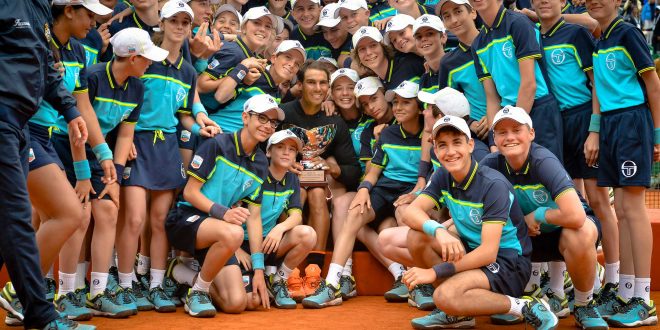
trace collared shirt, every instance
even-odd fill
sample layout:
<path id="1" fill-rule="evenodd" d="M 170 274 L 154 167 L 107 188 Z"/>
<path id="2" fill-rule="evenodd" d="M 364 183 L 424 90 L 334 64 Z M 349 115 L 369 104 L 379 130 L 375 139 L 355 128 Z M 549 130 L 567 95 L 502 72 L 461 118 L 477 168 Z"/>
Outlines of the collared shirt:
<path id="1" fill-rule="evenodd" d="M 142 29 L 146 31 L 151 35 L 153 35 L 155 31 L 152 29 L 158 26 L 156 25 L 152 26 L 148 25 L 143 21 L 140 18 L 135 11 L 132 14 L 126 17 L 120 22 L 117 20 L 113 21 L 109 28 L 109 32 L 113 35 L 122 30 L 131 27 L 138 28 Z"/>
<path id="2" fill-rule="evenodd" d="M 595 45 L 595 40 L 587 29 L 579 25 L 566 23 L 561 17 L 560 20 L 542 36 L 541 42 L 544 50 L 544 60 L 546 65 L 550 86 L 557 100 L 562 111 L 592 101 L 591 82 L 586 72 L 593 69 L 592 60 L 592 55 Z M 565 80 L 570 76 L 570 84 Z"/>
<path id="3" fill-rule="evenodd" d="M 338 59 L 340 55 L 350 55 L 351 52 L 353 48 L 352 45 L 351 35 L 349 33 L 344 43 L 337 49 L 331 47 L 331 51 L 332 57 L 336 60 Z M 337 64 L 341 67 L 344 63 L 339 63 Z"/>
<path id="4" fill-rule="evenodd" d="M 420 90 L 425 92 L 434 93 L 439 90 L 438 80 L 439 82 L 439 71 L 434 71 L 430 69 L 422 75 L 420 80 L 419 85 Z"/>
<path id="5" fill-rule="evenodd" d="M 626 22 L 621 17 L 617 17 L 602 33 L 593 55 L 594 77 L 598 97 L 602 112 L 610 111 L 639 105 L 647 102 L 646 89 L 641 77 L 642 73 L 656 69 L 646 40 L 640 31 L 634 26 Z"/>
<path id="6" fill-rule="evenodd" d="M 360 161 L 365 162 L 369 161 L 372 159 L 376 142 L 376 138 L 374 132 L 375 127 L 379 125 L 375 120 L 365 126 L 360 136 L 360 148 L 359 157 Z M 394 125 L 398 122 L 393 117 L 387 125 Z"/>
<path id="7" fill-rule="evenodd" d="M 443 57 L 440 63 L 439 74 L 438 89 L 442 89 L 446 87 L 451 87 L 464 93 L 470 104 L 470 119 L 479 120 L 486 115 L 486 96 L 483 86 L 480 82 L 476 72 L 471 49 L 467 44 L 459 43 L 458 47 L 447 53 Z"/>
<path id="8" fill-rule="evenodd" d="M 419 132 L 415 133 L 406 132 L 400 124 L 389 126 L 382 131 L 374 149 L 374 154 L 371 160 L 372 165 L 383 169 L 382 175 L 387 178 L 392 180 L 414 184 L 417 182 L 418 165 L 421 159 L 421 138 L 423 131 L 423 127 Z"/>
<path id="9" fill-rule="evenodd" d="M 188 170 L 189 180 L 198 180 L 202 182 L 201 193 L 207 198 L 215 203 L 230 208 L 240 201 L 259 206 L 262 202 L 262 188 L 263 180 L 268 174 L 268 161 L 263 151 L 257 147 L 250 155 L 244 151 L 239 132 L 219 134 L 204 141 L 196 152 L 191 162 Z M 189 202 L 183 201 L 178 204 L 192 206 Z"/>
<path id="10" fill-rule="evenodd" d="M 539 33 L 531 22 L 525 15 L 508 10 L 501 6 L 492 27 L 484 26 L 473 42 L 472 47 L 473 58 L 475 59 L 475 70 L 480 80 L 492 78 L 496 88 L 501 98 L 501 105 L 516 105 L 521 78 L 519 67 L 519 62 L 528 59 L 535 59 L 534 66 L 536 85 L 535 100 L 548 95 L 549 91 L 538 61 L 542 59 L 542 54 L 538 39 Z"/>
<path id="11" fill-rule="evenodd" d="M 472 136 L 474 143 L 474 148 L 472 153 L 472 157 L 479 162 L 488 155 L 490 154 L 490 149 L 485 143 L 480 140 L 472 132 Z M 442 166 L 435 153 L 433 145 L 430 150 L 430 156 L 432 167 L 433 172 L 424 174 L 425 173 L 418 173 L 427 177 L 427 182 L 429 178 L 430 180 L 430 175 L 434 172 L 442 168 Z"/>
<path id="12" fill-rule="evenodd" d="M 321 57 L 332 57 L 332 47 L 329 42 L 324 39 L 323 34 L 320 30 L 311 35 L 307 35 L 302 31 L 298 25 L 294 27 L 294 28 L 290 35 L 289 39 L 298 41 L 302 44 L 305 49 L 307 55 L 307 59 L 316 60 Z"/>
<path id="13" fill-rule="evenodd" d="M 98 62 L 98 58 L 99 54 L 103 47 L 103 42 L 102 38 L 100 34 L 97 29 L 92 28 L 88 33 L 85 38 L 79 40 L 83 46 L 85 50 L 86 60 L 86 67 L 90 67 Z"/>
<path id="14" fill-rule="evenodd" d="M 369 17 L 370 22 L 373 22 L 387 18 L 395 16 L 397 14 L 397 10 L 389 5 L 388 0 L 379 0 L 374 3 L 368 3 L 370 14 L 370 19 Z"/>
<path id="15" fill-rule="evenodd" d="M 467 250 L 472 250 L 481 245 L 481 232 L 483 223 L 498 224 L 503 225 L 499 249 L 511 249 L 524 256 L 531 255 L 531 242 L 527 234 L 527 228 L 525 224 L 523 215 L 514 196 L 512 185 L 501 174 L 494 170 L 478 163 L 473 158 L 468 174 L 462 182 L 456 182 L 448 171 L 436 171 L 433 175 L 430 182 L 420 195 L 431 199 L 439 209 L 442 203 L 449 209 L 460 237 L 465 242 Z"/>
<path id="16" fill-rule="evenodd" d="M 360 158 L 361 141 L 361 137 L 366 127 L 370 126 L 375 120 L 363 114 L 361 114 L 360 118 L 350 121 L 346 121 L 351 137 L 353 148 L 357 157 Z M 363 174 L 365 170 L 365 162 L 360 159 L 360 165 Z"/>
<path id="17" fill-rule="evenodd" d="M 381 80 L 386 90 L 391 90 L 397 87 L 402 82 L 406 80 L 417 83 L 419 83 L 420 77 L 425 71 L 423 58 L 413 53 L 405 53 L 395 52 L 394 58 L 389 60 L 385 78 Z"/>
<path id="18" fill-rule="evenodd" d="M 298 176 L 288 171 L 282 180 L 278 181 L 269 173 L 264 181 L 262 185 L 262 191 L 263 195 L 262 202 L 261 215 L 263 231 L 264 238 L 277 224 L 280 217 L 284 212 L 289 215 L 295 212 L 302 213 L 302 207 L 300 199 L 300 184 Z M 243 223 L 244 233 L 244 239 L 248 241 L 247 225 Z"/>

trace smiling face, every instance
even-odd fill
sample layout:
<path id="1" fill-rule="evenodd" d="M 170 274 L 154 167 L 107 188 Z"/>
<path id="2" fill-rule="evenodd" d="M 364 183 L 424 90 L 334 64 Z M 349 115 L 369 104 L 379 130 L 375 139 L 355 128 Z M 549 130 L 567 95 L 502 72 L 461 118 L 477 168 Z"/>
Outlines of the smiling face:
<path id="1" fill-rule="evenodd" d="M 433 57 L 434 55 L 444 51 L 442 46 L 446 41 L 446 36 L 434 29 L 429 27 L 424 27 L 417 30 L 414 36 L 415 40 L 415 45 L 417 50 L 422 56 L 427 57 Z"/>
<path id="2" fill-rule="evenodd" d="M 565 4 L 565 0 L 531 0 L 535 11 L 541 20 L 552 20 L 556 19 L 561 15 L 561 11 Z"/>
<path id="3" fill-rule="evenodd" d="M 243 112 L 242 116 L 244 127 L 248 130 L 249 134 L 260 142 L 264 142 L 268 140 L 273 133 L 275 132 L 275 128 L 269 122 L 263 123 L 260 122 L 259 117 L 260 114 L 253 114 L 247 112 Z M 266 116 L 270 120 L 278 120 L 278 113 L 276 109 L 272 109 L 261 114 Z"/>
<path id="4" fill-rule="evenodd" d="M 399 123 L 407 123 L 418 120 L 418 118 L 420 111 L 419 104 L 415 98 L 405 98 L 397 94 L 392 101 L 392 111 L 395 118 Z"/>
<path id="5" fill-rule="evenodd" d="M 359 59 L 361 64 L 368 68 L 373 70 L 379 66 L 382 63 L 387 61 L 384 50 L 383 45 L 376 41 L 370 38 L 364 38 L 360 40 L 356 48 Z"/>
<path id="6" fill-rule="evenodd" d="M 328 94 L 329 85 L 328 74 L 322 70 L 310 68 L 305 71 L 304 77 L 302 83 L 302 98 L 305 103 L 315 106 L 320 106 Z"/>
<path id="7" fill-rule="evenodd" d="M 502 119 L 494 128 L 494 141 L 499 151 L 508 159 L 521 157 L 525 157 L 529 150 L 531 144 L 534 139 L 535 135 L 534 129 L 530 129 L 527 125 L 519 123 L 511 119 Z"/>
<path id="8" fill-rule="evenodd" d="M 341 76 L 334 81 L 332 86 L 331 91 L 332 98 L 337 107 L 341 109 L 352 109 L 356 104 L 356 100 L 354 92 L 355 83 L 349 78 L 345 76 Z"/>
<path id="9" fill-rule="evenodd" d="M 293 8 L 292 13 L 293 17 L 299 25 L 301 29 L 308 31 L 313 30 L 316 23 L 318 23 L 321 11 L 321 7 L 317 4 L 309 0 L 297 0 Z"/>
<path id="10" fill-rule="evenodd" d="M 203 22 L 210 23 L 213 15 L 213 11 L 211 5 L 210 0 L 193 0 L 187 3 L 191 8 L 193 10 L 194 16 L 193 24 L 195 27 L 200 26 Z"/>
<path id="11" fill-rule="evenodd" d="M 240 28 L 240 23 L 237 16 L 230 12 L 226 11 L 219 14 L 216 18 L 214 24 L 214 28 L 219 32 L 225 34 L 237 34 Z"/>
<path id="12" fill-rule="evenodd" d="M 415 41 L 412 34 L 412 26 L 409 26 L 399 31 L 390 31 L 389 36 L 391 44 L 394 48 L 400 52 L 405 53 L 409 53 L 415 51 Z"/>
<path id="13" fill-rule="evenodd" d="M 500 7 L 502 3 L 498 0 L 472 0 L 471 3 L 476 11 L 481 12 L 491 11 L 496 12 L 499 7 Z"/>
<path id="14" fill-rule="evenodd" d="M 354 35 L 360 27 L 367 26 L 369 25 L 369 10 L 362 8 L 360 8 L 354 11 L 343 8 L 339 9 L 339 17 L 341 20 L 340 25 L 342 25 L 345 30 L 352 35 Z"/>
<path id="15" fill-rule="evenodd" d="M 282 168 L 288 169 L 295 162 L 298 151 L 297 146 L 295 140 L 289 138 L 277 144 L 272 145 L 267 152 L 267 156 L 270 157 L 271 163 L 277 167 Z"/>
<path id="16" fill-rule="evenodd" d="M 339 49 L 344 43 L 348 37 L 348 33 L 343 27 L 342 29 L 342 24 L 338 24 L 337 26 L 333 27 L 322 27 L 323 36 L 325 40 L 329 42 L 331 46 L 335 49 Z"/>
<path id="17" fill-rule="evenodd" d="M 247 43 L 251 50 L 255 51 L 261 49 L 269 44 L 270 40 L 272 34 L 275 33 L 272 21 L 268 16 L 264 16 L 254 20 L 249 20 L 243 24 L 244 26 L 241 32 L 243 40 Z"/>
<path id="18" fill-rule="evenodd" d="M 459 38 L 476 29 L 474 21 L 477 15 L 475 10 L 470 9 L 465 5 L 459 5 L 449 1 L 443 5 L 441 15 L 441 17 L 446 28 L 448 30 Z"/>
<path id="19" fill-rule="evenodd" d="M 444 168 L 453 175 L 455 173 L 460 173 L 470 166 L 471 158 L 471 154 L 474 148 L 474 141 L 468 138 L 458 130 L 452 127 L 443 127 L 437 134 L 434 139 L 434 150 L 438 159 Z"/>
<path id="20" fill-rule="evenodd" d="M 586 7 L 590 16 L 596 20 L 602 25 L 609 24 L 617 14 L 617 11 L 621 3 L 621 0 L 586 0 Z"/>
<path id="21" fill-rule="evenodd" d="M 377 92 L 370 96 L 366 95 L 360 96 L 358 100 L 362 109 L 364 113 L 381 123 L 391 110 L 389 103 L 386 101 L 382 87 Z"/>
<path id="22" fill-rule="evenodd" d="M 304 63 L 304 59 L 301 53 L 298 50 L 293 49 L 271 56 L 271 61 L 272 63 L 271 70 L 274 70 L 277 76 L 281 77 L 285 81 L 291 81 L 295 77 L 303 63 Z"/>

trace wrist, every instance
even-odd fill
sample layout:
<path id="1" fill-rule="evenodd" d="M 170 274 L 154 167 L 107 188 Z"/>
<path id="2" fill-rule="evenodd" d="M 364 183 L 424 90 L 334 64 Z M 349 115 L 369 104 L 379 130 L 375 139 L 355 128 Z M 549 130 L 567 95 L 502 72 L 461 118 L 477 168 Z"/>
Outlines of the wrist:
<path id="1" fill-rule="evenodd" d="M 438 229 L 445 229 L 446 231 L 446 227 L 434 220 L 430 219 L 427 219 L 423 224 L 422 228 L 423 232 L 429 236 L 434 237 L 435 237 L 436 233 Z"/>
<path id="2" fill-rule="evenodd" d="M 120 164 L 115 163 L 114 165 L 115 167 L 117 179 L 117 181 L 120 185 L 122 183 L 123 175 L 124 170 L 125 166 Z"/>
<path id="3" fill-rule="evenodd" d="M 195 119 L 196 119 L 197 115 L 202 113 L 208 116 L 208 113 L 202 103 L 198 102 L 196 103 L 194 103 L 192 107 L 192 114 Z"/>
<path id="4" fill-rule="evenodd" d="M 113 159 L 113 155 L 107 143 L 100 143 L 92 148 L 92 150 L 96 157 L 99 162 L 99 163 L 106 160 L 111 160 Z"/>
<path id="5" fill-rule="evenodd" d="M 249 71 L 249 70 L 246 66 L 241 63 L 239 63 L 229 74 L 228 76 L 234 80 L 237 84 L 241 84 L 243 80 L 246 76 Z"/>
<path id="6" fill-rule="evenodd" d="M 261 252 L 251 253 L 252 268 L 255 270 L 263 270 L 265 269 L 264 262 L 264 254 Z"/>
<path id="7" fill-rule="evenodd" d="M 438 264 L 432 267 L 436 274 L 436 279 L 440 279 L 447 278 L 455 274 L 456 272 L 455 266 L 454 264 L 449 262 L 445 262 L 445 263 Z"/>
<path id="8" fill-rule="evenodd" d="M 194 135 L 199 136 L 200 134 L 201 126 L 196 123 L 194 123 L 191 127 L 191 131 Z"/>
<path id="9" fill-rule="evenodd" d="M 363 188 L 367 189 L 367 191 L 371 191 L 373 187 L 373 184 L 371 182 L 364 180 L 366 181 L 362 181 L 358 187 L 358 191 Z"/>
<path id="10" fill-rule="evenodd" d="M 538 207 L 534 212 L 534 220 L 538 223 L 543 223 L 547 224 L 546 215 L 546 211 L 550 208 L 546 207 Z"/>
<path id="11" fill-rule="evenodd" d="M 654 144 L 656 145 L 660 144 L 660 128 L 655 128 L 654 131 Z"/>
<path id="12" fill-rule="evenodd" d="M 77 180 L 78 181 L 87 180 L 91 178 L 91 171 L 90 169 L 88 160 L 84 159 L 86 160 L 77 161 L 73 163 L 75 176 Z"/>
<path id="13" fill-rule="evenodd" d="M 210 216 L 219 220 L 224 220 L 225 213 L 230 209 L 225 206 L 215 203 L 211 206 L 209 213 Z"/>
<path id="14" fill-rule="evenodd" d="M 591 114 L 589 126 L 588 130 L 589 132 L 598 133 L 600 132 L 600 128 L 601 116 L 600 114 Z"/>

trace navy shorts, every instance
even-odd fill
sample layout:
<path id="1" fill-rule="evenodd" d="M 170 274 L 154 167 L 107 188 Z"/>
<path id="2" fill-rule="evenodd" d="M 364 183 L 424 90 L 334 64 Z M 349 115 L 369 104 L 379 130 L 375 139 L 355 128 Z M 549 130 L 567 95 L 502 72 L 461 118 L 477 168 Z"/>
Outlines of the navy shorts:
<path id="1" fill-rule="evenodd" d="M 592 101 L 563 111 L 562 112 L 564 134 L 563 139 L 564 166 L 569 175 L 573 178 L 586 179 L 594 179 L 598 177 L 598 167 L 591 167 L 587 165 L 584 150 L 584 145 L 589 134 L 588 130 L 591 118 L 592 110 Z"/>
<path id="2" fill-rule="evenodd" d="M 517 250 L 509 249 L 500 249 L 495 262 L 480 268 L 484 272 L 488 279 L 490 286 L 490 290 L 494 292 L 514 297 L 518 297 L 522 296 L 525 287 L 529 279 L 531 272 L 531 263 L 529 258 L 518 254 Z"/>
<path id="3" fill-rule="evenodd" d="M 180 149 L 195 150 L 199 137 L 194 134 L 190 131 L 184 128 L 182 124 L 179 122 L 176 128 L 176 135 L 178 139 L 178 145 Z"/>
<path id="4" fill-rule="evenodd" d="M 394 216 L 395 207 L 392 204 L 402 195 L 411 192 L 415 185 L 409 183 L 390 179 L 382 176 L 373 187 L 370 193 L 371 208 L 375 211 L 375 219 L 368 225 L 373 228 L 377 228 L 380 223 L 388 217 Z"/>
<path id="5" fill-rule="evenodd" d="M 52 164 L 56 164 L 61 169 L 65 169 L 52 143 L 50 136 L 49 128 L 41 125 L 29 122 L 28 126 L 30 133 L 29 171 L 32 171 L 44 166 Z"/>
<path id="6" fill-rule="evenodd" d="M 645 104 L 633 107 L 602 113 L 600 139 L 599 166 L 598 185 L 609 187 L 636 186 L 649 187 L 651 178 L 654 136 L 653 122 L 649 108 Z"/>
<path id="7" fill-rule="evenodd" d="M 68 135 L 56 134 L 52 134 L 51 140 L 56 151 L 62 163 L 68 180 L 73 187 L 75 187 L 77 180 L 75 174 Z M 102 181 L 104 174 L 104 172 L 90 146 L 86 143 L 85 147 L 86 157 L 89 163 L 91 174 L 90 180 L 92 187 L 96 193 L 90 192 L 90 198 L 98 198 L 99 194 L 103 191 L 105 185 Z M 111 200 L 110 196 L 106 194 L 102 199 Z"/>
<path id="8" fill-rule="evenodd" d="M 544 232 L 540 235 L 531 237 L 532 247 L 532 253 L 531 260 L 535 262 L 561 261 L 565 260 L 559 249 L 559 243 L 563 227 L 557 227 L 556 229 L 548 232 Z M 595 244 L 596 249 L 598 247 L 602 234 L 600 221 L 593 215 L 588 214 L 587 219 L 593 222 L 596 226 L 598 233 L 598 238 Z"/>
<path id="9" fill-rule="evenodd" d="M 170 190 L 182 187 L 185 183 L 186 179 L 186 175 L 178 148 L 177 139 L 175 133 L 163 133 L 162 138 L 154 131 L 135 132 L 134 142 L 137 152 L 137 158 L 127 163 L 124 170 L 122 186 L 139 186 L 149 190 Z"/>
<path id="10" fill-rule="evenodd" d="M 246 292 L 252 292 L 252 281 L 254 274 L 254 270 L 248 270 L 243 267 L 239 262 L 238 264 L 242 273 L 244 284 L 245 284 Z M 274 266 L 278 267 L 283 263 L 284 258 L 278 258 L 276 253 L 270 253 L 264 255 L 264 266 Z M 249 254 L 250 252 L 249 240 L 244 240 L 240 248 Z"/>
<path id="11" fill-rule="evenodd" d="M 535 142 L 545 147 L 555 154 L 561 162 L 563 158 L 563 138 L 562 119 L 557 101 L 552 95 L 547 95 L 534 101 L 530 114 L 535 132 Z"/>

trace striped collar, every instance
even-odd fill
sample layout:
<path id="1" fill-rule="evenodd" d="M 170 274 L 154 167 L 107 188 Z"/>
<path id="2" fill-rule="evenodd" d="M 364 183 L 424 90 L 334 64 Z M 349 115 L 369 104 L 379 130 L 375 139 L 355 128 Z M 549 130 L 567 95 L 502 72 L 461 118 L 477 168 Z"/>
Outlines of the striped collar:
<path id="1" fill-rule="evenodd" d="M 117 88 L 114 86 L 121 87 L 123 86 L 117 86 L 119 85 L 116 81 L 114 76 L 112 72 L 112 68 L 111 67 L 115 60 L 114 57 L 112 60 L 106 63 L 106 67 L 105 69 L 109 84 L 112 90 L 113 89 Z M 123 87 L 124 90 L 127 90 L 129 80 L 127 79 Z"/>
<path id="2" fill-rule="evenodd" d="M 608 39 L 613 30 L 618 26 L 620 26 L 624 21 L 622 17 L 618 15 L 602 33 L 601 36 L 601 40 L 603 40 Z"/>
<path id="3" fill-rule="evenodd" d="M 543 34 L 543 37 L 552 37 L 562 26 L 566 24 L 566 23 L 563 17 L 560 17 L 560 18 L 547 32 Z"/>
<path id="4" fill-rule="evenodd" d="M 233 138 L 237 155 L 239 157 L 247 157 L 251 160 L 254 161 L 256 154 L 257 149 L 258 151 L 259 146 L 256 146 L 252 153 L 250 155 L 246 154 L 243 148 L 243 146 L 240 135 L 243 129 L 240 129 L 240 130 L 233 133 Z"/>
<path id="5" fill-rule="evenodd" d="M 485 29 L 486 34 L 494 29 L 499 28 L 507 11 L 507 10 L 504 6 L 500 6 L 494 22 L 494 26 L 489 27 L 484 21 L 483 28 L 484 29 Z"/>
<path id="6" fill-rule="evenodd" d="M 469 188 L 475 177 L 479 166 L 478 162 L 472 158 L 471 159 L 470 170 L 468 171 L 468 175 L 464 178 L 462 182 L 458 183 L 454 180 L 453 175 L 452 178 L 452 187 L 454 187 L 462 190 L 465 191 Z"/>

